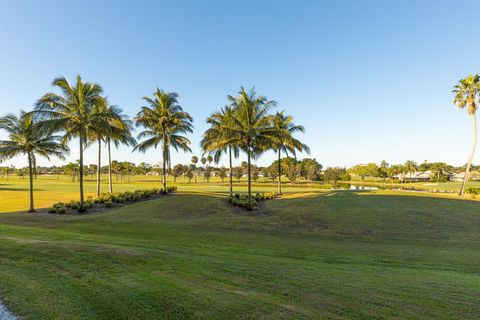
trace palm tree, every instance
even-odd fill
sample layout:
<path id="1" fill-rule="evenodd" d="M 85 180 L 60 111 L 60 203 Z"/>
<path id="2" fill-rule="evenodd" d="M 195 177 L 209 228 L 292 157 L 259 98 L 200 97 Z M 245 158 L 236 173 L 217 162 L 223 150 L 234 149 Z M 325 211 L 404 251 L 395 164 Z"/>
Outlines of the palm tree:
<path id="1" fill-rule="evenodd" d="M 405 162 L 404 166 L 405 174 L 407 173 L 409 174 L 410 182 L 411 182 L 412 173 L 416 172 L 418 168 L 418 166 L 416 162 L 412 160 L 409 160 Z"/>
<path id="2" fill-rule="evenodd" d="M 142 126 L 146 129 L 138 135 L 138 139 L 147 138 L 135 146 L 134 150 L 138 150 L 143 152 L 152 147 L 156 148 L 159 144 L 162 145 L 163 167 L 163 192 L 167 193 L 166 182 L 166 170 L 167 164 L 170 165 L 170 147 L 172 147 L 177 151 L 180 149 L 186 152 L 191 152 L 189 146 L 190 142 L 183 134 L 194 132 L 193 131 L 192 117 L 178 105 L 178 94 L 173 92 L 166 92 L 157 88 L 152 97 L 146 97 L 142 98 L 148 103 L 148 106 L 142 106 L 141 110 L 137 115 L 135 119 L 137 126 Z"/>
<path id="3" fill-rule="evenodd" d="M 278 154 L 278 193 L 281 194 L 281 155 L 282 151 L 286 153 L 287 157 L 289 152 L 296 157 L 296 151 L 305 152 L 310 155 L 310 150 L 308 146 L 292 136 L 297 132 L 303 133 L 305 131 L 303 126 L 293 124 L 293 117 L 285 115 L 283 111 L 281 112 L 277 112 L 273 119 L 273 123 L 275 130 L 275 142 L 273 148 Z"/>
<path id="4" fill-rule="evenodd" d="M 471 165 L 475 151 L 477 139 L 477 129 L 476 112 L 478 107 L 476 101 L 475 101 L 479 95 L 480 89 L 480 77 L 477 73 L 476 75 L 469 75 L 465 78 L 460 80 L 458 84 L 454 86 L 453 92 L 455 95 L 454 99 L 454 103 L 458 108 L 462 109 L 466 107 L 468 111 L 468 115 L 472 117 L 474 135 L 473 142 L 467 164 L 463 181 L 462 186 L 459 193 L 460 197 L 464 195 L 466 184 L 468 178 Z"/>
<path id="5" fill-rule="evenodd" d="M 247 168 L 248 190 L 248 210 L 252 210 L 251 183 L 251 159 L 257 157 L 261 154 L 275 145 L 276 131 L 273 125 L 273 117 L 268 114 L 269 109 L 275 106 L 276 102 L 263 96 L 257 95 L 253 87 L 248 93 L 242 86 L 237 97 L 229 96 L 228 98 L 235 110 L 233 125 L 231 129 L 235 144 L 247 154 Z"/>
<path id="6" fill-rule="evenodd" d="M 197 182 L 196 165 L 198 162 L 198 157 L 196 156 L 192 156 L 191 160 L 193 167 L 192 167 L 195 178 L 195 183 Z"/>
<path id="7" fill-rule="evenodd" d="M 78 211 L 80 213 L 86 211 L 84 204 L 84 196 L 83 179 L 84 173 L 83 156 L 83 152 L 86 145 L 89 132 L 93 131 L 101 126 L 102 123 L 94 111 L 94 107 L 100 103 L 102 99 L 102 89 L 100 85 L 94 83 L 84 82 L 78 74 L 75 85 L 72 86 L 64 77 L 57 78 L 52 81 L 52 86 L 59 88 L 62 94 L 48 93 L 39 99 L 35 106 L 36 113 L 45 118 L 43 125 L 48 127 L 51 131 L 60 131 L 65 132 L 61 142 L 65 144 L 69 141 L 75 138 L 79 138 L 79 161 L 80 203 Z"/>
<path id="8" fill-rule="evenodd" d="M 238 158 L 240 149 L 234 144 L 235 138 L 232 130 L 234 123 L 234 111 L 231 107 L 227 106 L 219 112 L 214 113 L 207 119 L 207 123 L 211 126 L 204 133 L 201 143 L 202 149 L 210 154 L 213 154 L 213 160 L 217 163 L 219 162 L 223 153 L 228 153 L 229 157 L 229 168 L 230 172 L 229 176 L 230 192 L 231 196 L 233 193 L 233 176 L 232 153 L 235 158 Z"/>
<path id="9" fill-rule="evenodd" d="M 108 101 L 106 101 L 106 108 L 105 112 L 107 121 L 106 129 L 107 128 L 104 139 L 106 140 L 108 156 L 108 164 L 109 186 L 109 192 L 113 194 L 112 171 L 111 148 L 112 141 L 117 149 L 120 144 L 135 146 L 136 142 L 131 133 L 132 129 L 132 122 L 128 118 L 128 116 L 123 113 L 122 109 L 117 106 L 108 104 Z"/>
<path id="10" fill-rule="evenodd" d="M 30 183 L 29 187 L 30 193 L 30 204 L 28 212 L 34 212 L 33 179 L 33 158 L 35 154 L 49 159 L 50 156 L 55 156 L 64 160 L 64 154 L 69 152 L 69 148 L 60 143 L 61 137 L 53 134 L 45 127 L 39 126 L 35 118 L 33 113 L 26 113 L 21 110 L 20 116 L 10 115 L 0 118 L 0 128 L 8 132 L 9 140 L 0 140 L 0 161 L 12 158 L 19 155 L 26 155 L 28 159 L 29 177 Z"/>

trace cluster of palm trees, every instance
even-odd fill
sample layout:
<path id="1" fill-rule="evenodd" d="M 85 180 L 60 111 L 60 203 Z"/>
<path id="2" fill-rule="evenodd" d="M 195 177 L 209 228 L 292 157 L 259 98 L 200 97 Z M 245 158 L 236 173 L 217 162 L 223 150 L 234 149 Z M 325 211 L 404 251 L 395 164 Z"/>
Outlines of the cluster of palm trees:
<path id="1" fill-rule="evenodd" d="M 100 195 L 100 177 L 102 145 L 106 145 L 108 160 L 109 192 L 113 193 L 112 175 L 111 145 L 119 146 L 121 144 L 133 146 L 133 150 L 144 152 L 151 148 L 161 147 L 162 153 L 163 193 L 167 192 L 166 175 L 171 166 L 170 148 L 191 153 L 190 141 L 185 135 L 193 132 L 193 119 L 178 103 L 178 94 L 157 89 L 151 97 L 144 97 L 145 104 L 132 121 L 123 112 L 119 107 L 110 104 L 99 84 L 84 81 L 78 75 L 75 83 L 71 84 L 63 77 L 54 79 L 51 85 L 58 89 L 59 93 L 47 93 L 40 98 L 31 112 L 21 112 L 20 116 L 8 115 L 0 119 L 0 129 L 7 130 L 10 140 L 0 141 L 0 161 L 20 155 L 27 155 L 30 180 L 30 205 L 29 212 L 35 212 L 33 197 L 33 179 L 37 156 L 45 157 L 56 156 L 62 160 L 69 151 L 67 144 L 74 139 L 78 139 L 79 147 L 78 171 L 80 194 L 79 212 L 85 212 L 84 195 L 84 149 L 94 144 L 98 145 L 97 186 L 96 193 Z M 210 127 L 204 134 L 201 145 L 208 157 L 202 157 L 202 164 L 218 161 L 223 153 L 229 154 L 230 170 L 230 192 L 233 193 L 232 180 L 232 157 L 238 158 L 242 150 L 247 156 L 247 166 L 249 206 L 251 210 L 251 161 L 267 150 L 276 150 L 280 160 L 282 152 L 294 154 L 297 150 L 309 152 L 308 147 L 292 136 L 296 132 L 304 132 L 304 127 L 293 125 L 291 116 L 287 116 L 282 112 L 272 115 L 267 112 L 277 103 L 257 94 L 254 89 L 247 91 L 242 87 L 237 97 L 228 96 L 229 105 L 206 120 Z M 143 127 L 137 138 L 139 143 L 132 136 L 133 124 Z M 199 160 L 195 156 L 192 160 L 195 165 Z M 279 178 L 279 193 L 281 187 Z"/>
<path id="2" fill-rule="evenodd" d="M 228 104 L 219 111 L 212 114 L 206 121 L 210 126 L 204 134 L 201 145 L 204 152 L 213 155 L 214 161 L 218 162 L 223 154 L 227 154 L 229 158 L 230 178 L 230 193 L 233 194 L 232 171 L 232 158 L 238 158 L 242 150 L 247 156 L 247 172 L 248 200 L 247 209 L 252 210 L 251 172 L 252 168 L 252 159 L 256 159 L 263 153 L 269 150 L 273 150 L 278 153 L 279 161 L 283 152 L 294 154 L 298 151 L 309 153 L 309 147 L 292 136 L 297 132 L 303 132 L 305 128 L 293 124 L 292 116 L 286 116 L 282 111 L 272 115 L 269 112 L 272 107 L 276 106 L 276 102 L 258 94 L 253 88 L 248 91 L 242 87 L 236 96 L 227 96 Z M 278 193 L 281 193 L 281 181 L 279 177 Z M 279 173 L 281 169 L 281 160 L 279 162 Z"/>

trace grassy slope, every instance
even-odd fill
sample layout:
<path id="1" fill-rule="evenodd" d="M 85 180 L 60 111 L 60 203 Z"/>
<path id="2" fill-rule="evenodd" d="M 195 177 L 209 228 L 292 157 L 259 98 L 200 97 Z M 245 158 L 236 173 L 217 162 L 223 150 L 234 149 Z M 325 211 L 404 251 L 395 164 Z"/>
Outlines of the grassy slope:
<path id="1" fill-rule="evenodd" d="M 21 214 L 0 214 L 0 288 L 7 303 L 16 313 L 31 319 L 63 318 L 67 319 L 196 318 L 329 318 L 474 318 L 480 314 L 480 217 L 477 203 L 473 202 L 382 192 L 361 193 L 345 192 L 323 192 L 306 197 L 268 202 L 264 215 L 248 216 L 226 206 L 222 198 L 206 194 L 178 194 L 121 208 L 107 213 L 82 216 L 36 216 Z"/>

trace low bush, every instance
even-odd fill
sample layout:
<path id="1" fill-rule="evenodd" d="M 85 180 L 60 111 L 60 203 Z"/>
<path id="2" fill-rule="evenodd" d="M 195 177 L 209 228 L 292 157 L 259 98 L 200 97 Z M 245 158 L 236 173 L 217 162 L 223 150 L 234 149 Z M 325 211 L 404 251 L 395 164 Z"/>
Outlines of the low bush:
<path id="1" fill-rule="evenodd" d="M 48 213 L 56 213 L 57 209 L 58 208 L 52 207 L 54 208 L 49 208 L 48 211 Z"/>
<path id="2" fill-rule="evenodd" d="M 241 194 L 235 193 L 234 195 L 230 195 L 227 200 L 228 202 L 234 206 L 237 206 L 243 208 L 248 208 L 248 196 L 245 194 Z M 263 201 L 268 200 L 275 199 L 276 195 L 275 193 L 257 193 L 252 197 L 251 201 L 252 207 L 257 207 L 260 202 Z"/>
<path id="3" fill-rule="evenodd" d="M 59 214 L 65 214 L 66 212 L 66 208 L 64 207 L 60 207 L 56 209 L 56 213 Z"/>
<path id="4" fill-rule="evenodd" d="M 475 196 L 480 194 L 480 187 L 470 187 L 466 189 L 466 193 L 471 195 Z"/>
<path id="5" fill-rule="evenodd" d="M 105 201 L 104 204 L 105 207 L 112 207 L 113 206 L 113 202 L 109 200 L 107 201 Z"/>

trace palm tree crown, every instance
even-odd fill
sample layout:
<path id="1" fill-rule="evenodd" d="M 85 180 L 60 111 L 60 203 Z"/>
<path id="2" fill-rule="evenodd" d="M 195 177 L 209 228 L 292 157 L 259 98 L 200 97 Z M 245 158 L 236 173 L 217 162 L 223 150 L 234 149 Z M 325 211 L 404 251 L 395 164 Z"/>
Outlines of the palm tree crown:
<path id="1" fill-rule="evenodd" d="M 189 145 L 190 141 L 183 134 L 193 133 L 193 118 L 178 105 L 178 94 L 174 93 L 166 92 L 157 88 L 152 97 L 146 97 L 142 98 L 148 103 L 148 106 L 142 106 L 135 119 L 137 126 L 142 126 L 146 129 L 138 135 L 138 139 L 146 138 L 136 145 L 134 149 L 143 152 L 152 147 L 156 148 L 158 145 L 162 145 L 163 167 L 163 192 L 166 192 L 166 167 L 170 165 L 170 147 L 173 147 L 176 151 L 181 150 L 191 152 Z"/>
<path id="2" fill-rule="evenodd" d="M 453 92 L 454 94 L 454 103 L 458 108 L 462 109 L 467 107 L 468 113 L 472 118 L 473 123 L 474 135 L 473 143 L 471 149 L 464 176 L 462 186 L 460 190 L 459 195 L 463 195 L 465 191 L 466 183 L 467 182 L 471 165 L 475 151 L 477 138 L 477 127 L 476 114 L 478 107 L 476 100 L 478 98 L 480 91 L 480 77 L 477 73 L 476 75 L 469 75 L 465 78 L 460 80 L 458 84 L 454 86 Z"/>
<path id="3" fill-rule="evenodd" d="M 283 111 L 281 112 L 277 112 L 273 118 L 273 124 L 275 131 L 275 140 L 273 145 L 273 149 L 278 153 L 278 193 L 281 194 L 281 153 L 283 152 L 288 155 L 289 152 L 296 157 L 296 151 L 305 152 L 308 154 L 311 152 L 308 146 L 297 139 L 293 135 L 298 132 L 304 133 L 304 127 L 293 123 L 293 117 L 289 115 L 285 115 Z"/>
<path id="4" fill-rule="evenodd" d="M 80 167 L 79 171 L 80 189 L 80 203 L 79 212 L 85 212 L 84 202 L 83 183 L 83 150 L 87 143 L 88 136 L 90 135 L 101 127 L 104 119 L 95 112 L 95 108 L 102 103 L 102 89 L 100 85 L 93 83 L 83 82 L 80 76 L 77 76 L 76 83 L 72 86 L 64 77 L 60 77 L 53 80 L 52 85 L 58 88 L 62 94 L 47 93 L 37 101 L 35 109 L 38 114 L 44 118 L 43 125 L 54 131 L 61 131 L 64 133 L 62 141 L 65 144 L 72 139 L 79 138 L 80 150 Z"/>
<path id="5" fill-rule="evenodd" d="M 33 165 L 35 154 L 48 159 L 53 156 L 64 159 L 64 154 L 68 152 L 68 148 L 60 143 L 61 136 L 53 135 L 51 131 L 47 128 L 39 125 L 35 118 L 33 113 L 27 113 L 21 110 L 20 116 L 10 115 L 0 118 L 0 128 L 6 131 L 9 136 L 9 140 L 0 140 L 0 161 L 12 158 L 21 155 L 27 155 L 29 167 L 30 185 L 30 207 L 29 212 L 34 212 L 33 191 Z"/>
<path id="6" fill-rule="evenodd" d="M 262 153 L 269 149 L 274 145 L 276 137 L 275 133 L 275 129 L 273 125 L 273 117 L 267 113 L 272 107 L 276 106 L 276 102 L 265 97 L 257 94 L 253 88 L 248 92 L 242 87 L 237 97 L 228 96 L 229 101 L 235 110 L 233 124 L 229 134 L 233 137 L 232 142 L 247 154 L 248 201 L 248 209 L 252 210 L 251 187 L 251 158 L 256 158 Z"/>

